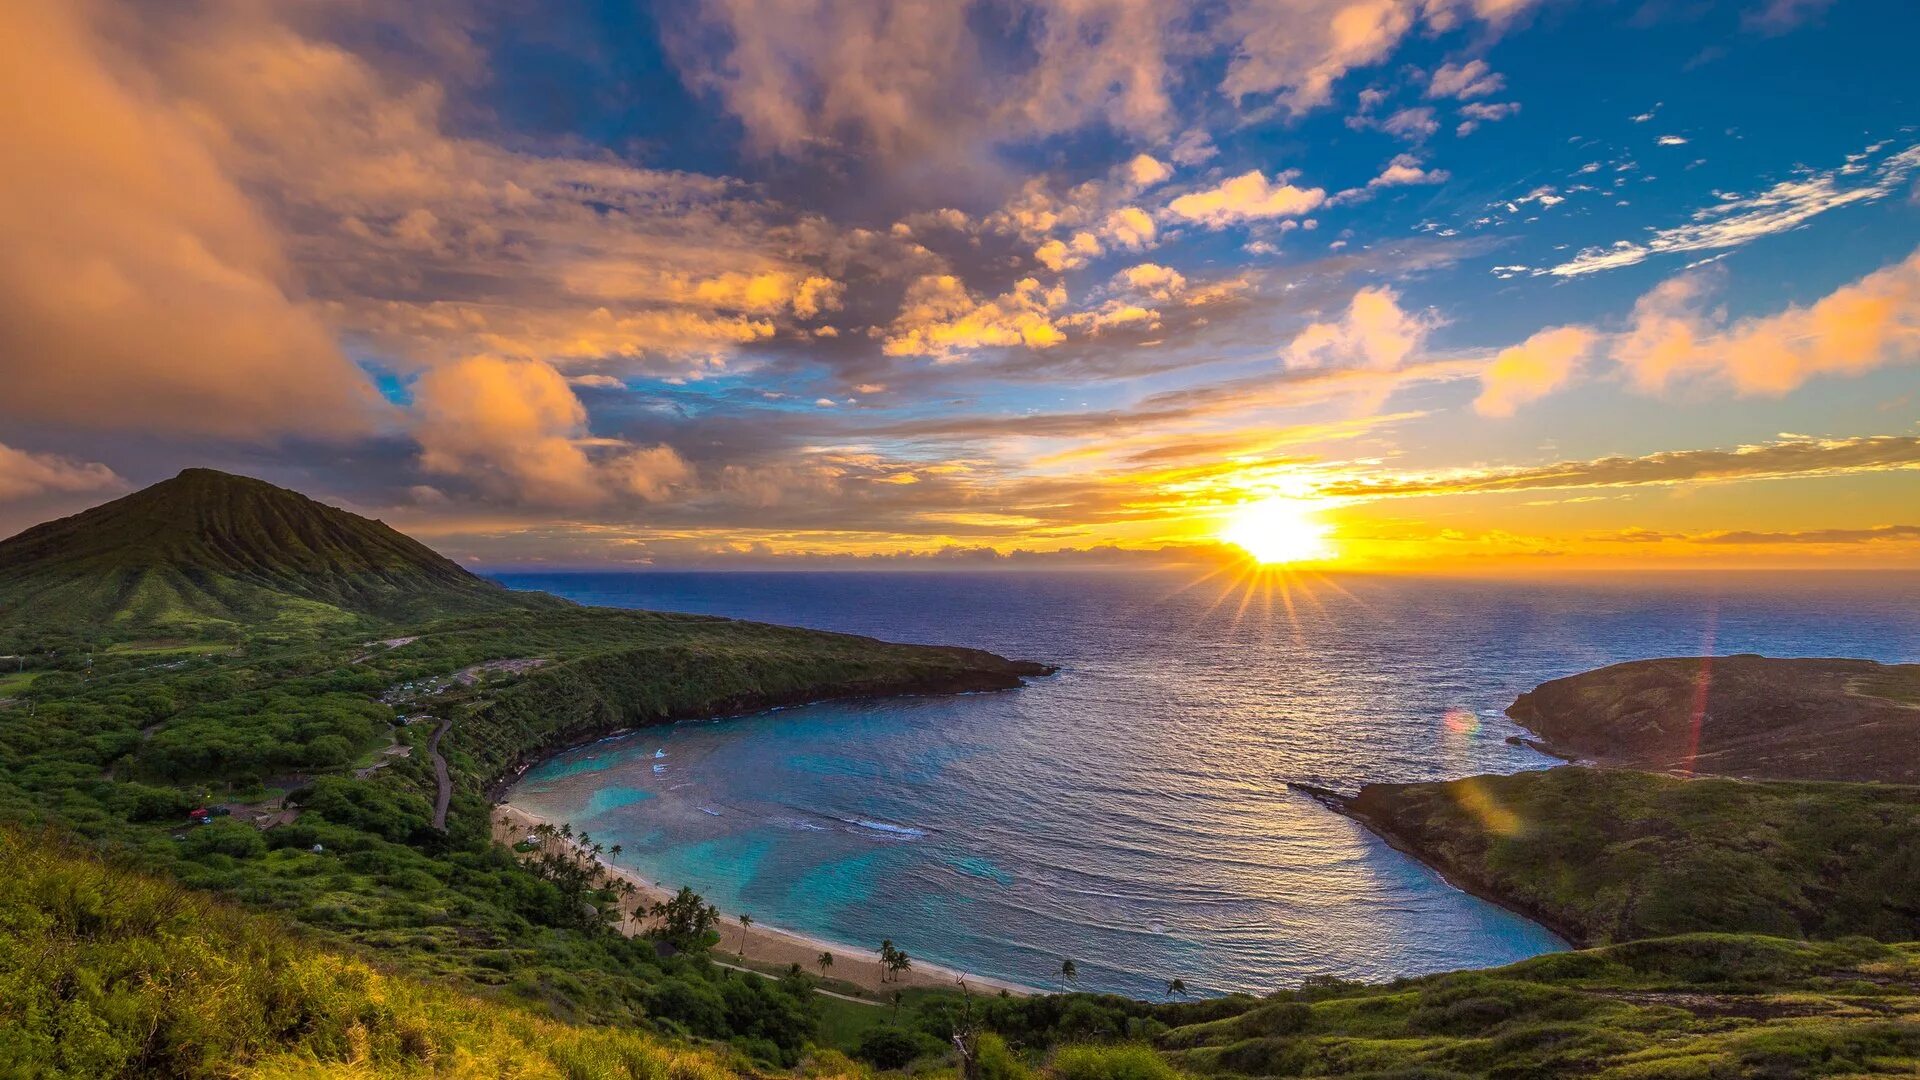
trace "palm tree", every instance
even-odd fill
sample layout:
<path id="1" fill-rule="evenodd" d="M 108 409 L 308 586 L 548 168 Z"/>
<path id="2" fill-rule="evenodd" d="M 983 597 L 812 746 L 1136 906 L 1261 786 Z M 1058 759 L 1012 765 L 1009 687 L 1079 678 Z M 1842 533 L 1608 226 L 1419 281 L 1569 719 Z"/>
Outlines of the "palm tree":
<path id="1" fill-rule="evenodd" d="M 887 981 L 895 951 L 895 947 L 890 938 L 882 941 L 878 950 L 882 969 L 882 981 Z"/>
<path id="2" fill-rule="evenodd" d="M 740 952 L 742 959 L 746 959 L 746 947 L 748 931 L 754 920 L 750 915 L 743 913 L 739 917 L 739 921 L 742 928 L 742 942 Z"/>
<path id="3" fill-rule="evenodd" d="M 1077 966 L 1072 959 L 1063 959 L 1059 973 L 1064 981 L 1070 984 L 1077 980 Z"/>
<path id="4" fill-rule="evenodd" d="M 900 1007 L 903 1001 L 904 995 L 902 991 L 896 990 L 892 995 L 891 1001 L 893 1009 L 894 1022 L 898 1023 L 898 1016 Z"/>
<path id="5" fill-rule="evenodd" d="M 1166 994 L 1169 999 L 1177 995 L 1184 996 L 1187 992 L 1187 987 L 1183 980 L 1179 978 L 1173 978 L 1166 983 Z"/>
<path id="6" fill-rule="evenodd" d="M 821 972 L 821 977 L 826 979 L 829 969 L 833 966 L 834 960 L 833 954 L 829 951 L 822 951 L 816 959 L 816 963 Z"/>
<path id="7" fill-rule="evenodd" d="M 617 861 L 623 850 L 623 846 L 617 843 L 608 848 L 608 854 L 611 860 Z"/>

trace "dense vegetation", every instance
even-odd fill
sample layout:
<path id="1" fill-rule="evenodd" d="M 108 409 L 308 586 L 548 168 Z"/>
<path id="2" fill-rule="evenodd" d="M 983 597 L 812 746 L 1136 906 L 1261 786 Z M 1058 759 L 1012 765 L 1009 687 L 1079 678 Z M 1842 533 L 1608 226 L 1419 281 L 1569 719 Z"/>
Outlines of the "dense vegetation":
<path id="1" fill-rule="evenodd" d="M 719 1080 L 743 1070 L 744 1060 L 628 1031 L 566 1024 L 529 1010 L 400 977 L 199 893 L 122 868 L 49 839 L 0 828 L 0 975 L 0 1075 L 86 1078 L 117 1076 L 226 1077 L 481 1075 L 535 1078 Z M 830 1059 L 814 1075 L 838 1073 Z"/>
<path id="2" fill-rule="evenodd" d="M 1508 776 L 1483 776 L 1445 783 L 1368 786 L 1347 805 L 1362 819 L 1407 844 L 1454 877 L 1529 912 L 1578 941 L 1596 944 L 1699 931 L 1729 931 L 1812 938 L 1864 935 L 1890 942 L 1920 939 L 1920 788 L 1893 785 L 1679 778 L 1631 771 L 1563 767 Z"/>

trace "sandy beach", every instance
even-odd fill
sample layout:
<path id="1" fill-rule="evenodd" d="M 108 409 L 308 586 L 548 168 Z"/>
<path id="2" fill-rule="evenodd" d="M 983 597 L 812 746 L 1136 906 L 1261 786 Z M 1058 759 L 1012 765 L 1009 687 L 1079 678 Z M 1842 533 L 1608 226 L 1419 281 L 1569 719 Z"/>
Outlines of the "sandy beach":
<path id="1" fill-rule="evenodd" d="M 745 958 L 753 964 L 782 967 L 797 963 L 808 973 L 819 975 L 818 959 L 823 951 L 834 957 L 827 977 L 859 987 L 879 999 L 899 988 L 930 987 L 954 988 L 962 978 L 975 991 L 995 992 L 1002 990 L 1022 996 L 1038 992 L 1034 988 L 957 971 L 914 958 L 912 967 L 895 979 L 883 982 L 876 941 L 873 950 L 860 950 L 760 923 L 757 919 L 746 934 Z M 538 824 L 560 825 L 505 802 L 494 806 L 493 827 L 495 841 L 509 845 L 529 838 Z M 603 858 L 596 860 L 604 873 L 634 885 L 634 909 L 640 910 L 671 897 L 679 887 L 648 881 L 634 870 L 614 865 Z M 735 962 L 740 955 L 741 930 L 736 913 L 722 911 L 721 942 L 712 953 L 722 963 Z M 638 915 L 622 922 L 621 931 L 633 936 L 644 932 L 646 919 Z M 579 858 L 591 857 L 576 844 L 554 840 L 547 843 L 567 845 Z M 897 944 L 912 954 L 912 943 L 901 940 Z"/>

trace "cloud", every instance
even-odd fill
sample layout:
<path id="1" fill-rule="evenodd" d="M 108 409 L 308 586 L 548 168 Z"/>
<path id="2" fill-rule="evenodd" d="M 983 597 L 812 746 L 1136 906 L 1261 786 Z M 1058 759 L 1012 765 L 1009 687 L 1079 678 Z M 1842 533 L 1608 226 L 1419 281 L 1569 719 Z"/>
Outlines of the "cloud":
<path id="1" fill-rule="evenodd" d="M 1138 250 L 1151 246 L 1155 240 L 1156 228 L 1152 218 L 1144 211 L 1136 207 L 1124 207 L 1109 214 L 1103 223 L 1100 236 L 1118 247 L 1130 250 Z"/>
<path id="2" fill-rule="evenodd" d="M 1095 124 L 1162 142 L 1177 131 L 1173 87 L 1189 67 L 1225 65 L 1219 92 L 1236 105 L 1270 94 L 1288 111 L 1301 112 L 1330 102 L 1335 83 L 1350 71 L 1383 62 L 1422 21 L 1435 33 L 1476 21 L 1490 38 L 1514 23 L 1536 0 L 1229 0 L 1203 9 L 1166 0 L 1006 0 L 987 21 L 969 4 L 923 0 L 713 0 L 676 9 L 664 23 L 670 54 L 689 85 L 714 95 L 741 123 L 753 148 L 786 155 L 857 151 L 895 161 L 979 157 L 993 144 L 1058 134 Z M 1205 159 L 1191 128 L 1174 139 L 1172 159 L 1185 165 Z"/>
<path id="3" fill-rule="evenodd" d="M 1806 545 L 1854 545 L 1890 541 L 1905 541 L 1920 540 L 1920 525 L 1905 524 L 1853 529 L 1839 528 L 1786 532 L 1732 531 L 1714 533 L 1692 538 L 1700 542 L 1719 544 L 1776 545 L 1781 544 Z"/>
<path id="4" fill-rule="evenodd" d="M 1373 115 L 1371 109 L 1386 96 L 1382 92 L 1363 91 L 1360 97 L 1360 112 L 1346 118 L 1345 125 L 1352 130 L 1379 130 L 1417 144 L 1432 136 L 1439 128 L 1435 110 L 1428 106 L 1402 108 L 1384 117 Z"/>
<path id="5" fill-rule="evenodd" d="M 1371 286 L 1355 292 L 1345 317 L 1336 322 L 1314 322 L 1294 338 L 1283 354 L 1290 368 L 1349 367 L 1389 370 L 1400 368 L 1423 344 L 1434 323 L 1429 316 L 1407 313 L 1400 307 L 1398 294 L 1387 286 Z"/>
<path id="6" fill-rule="evenodd" d="M 1155 263 L 1142 263 L 1123 270 L 1114 276 L 1115 286 L 1122 286 L 1163 302 L 1171 300 L 1186 289 L 1187 280 L 1179 271 Z"/>
<path id="7" fill-rule="evenodd" d="M 1127 177 L 1135 187 L 1141 189 L 1149 188 L 1165 181 L 1173 175 L 1172 169 L 1150 155 L 1142 153 L 1131 159 L 1127 166 Z"/>
<path id="8" fill-rule="evenodd" d="M 1216 228 L 1222 228 L 1235 223 L 1278 217 L 1297 217 L 1310 212 L 1326 202 L 1326 192 L 1320 188 L 1299 188 L 1288 182 L 1271 183 L 1262 172 L 1255 170 L 1231 178 L 1212 188 L 1181 195 L 1170 202 L 1168 208 L 1175 215 Z"/>
<path id="9" fill-rule="evenodd" d="M 1746 12 L 1741 19 L 1744 28 L 1766 34 L 1778 34 L 1787 32 L 1823 15 L 1834 0 L 1762 0 L 1759 4 Z"/>
<path id="10" fill-rule="evenodd" d="M 1022 279 L 1011 290 L 990 301 L 977 300 L 956 277 L 948 275 L 923 276 L 908 287 L 901 311 L 885 340 L 882 350 L 889 356 L 929 356 L 941 361 L 958 360 L 964 352 L 990 347 L 1048 348 L 1066 339 L 1050 314 L 1066 303 L 1066 292 L 1057 285 L 1049 289 L 1033 278 Z"/>
<path id="11" fill-rule="evenodd" d="M 121 490 L 130 486 L 105 464 L 78 461 L 57 455 L 23 451 L 0 443 L 0 502 L 49 493 L 85 493 Z"/>
<path id="12" fill-rule="evenodd" d="M 1676 135 L 1662 135 L 1656 140 L 1657 146 L 1668 147 L 1674 147 L 1686 145 L 1689 140 L 1684 137 Z"/>
<path id="13" fill-rule="evenodd" d="M 1761 238 L 1797 228 L 1824 212 L 1851 204 L 1875 201 L 1897 192 L 1920 165 L 1920 145 L 1889 156 L 1868 172 L 1865 182 L 1850 186 L 1843 178 L 1854 174 L 1845 169 L 1811 172 L 1793 180 L 1782 181 L 1755 195 L 1730 197 L 1695 212 L 1690 223 L 1655 231 L 1648 241 L 1621 240 L 1607 247 L 1588 247 L 1569 260 L 1544 271 L 1559 276 L 1576 276 L 1638 264 L 1653 255 L 1736 248 Z"/>
<path id="14" fill-rule="evenodd" d="M 1461 106 L 1460 113 L 1463 118 L 1456 128 L 1456 135 L 1463 137 L 1475 130 L 1483 123 L 1497 122 L 1518 113 L 1521 109 L 1520 104 L 1515 102 L 1497 103 L 1475 102 Z"/>
<path id="15" fill-rule="evenodd" d="M 1381 189 L 1396 187 L 1439 184 L 1447 181 L 1451 174 L 1444 169 L 1426 169 L 1417 157 L 1410 154 L 1401 154 L 1392 159 L 1379 175 L 1370 180 L 1363 188 L 1349 189 L 1340 193 L 1329 202 L 1346 203 L 1362 201 Z"/>
<path id="16" fill-rule="evenodd" d="M 1496 32 L 1531 6 L 1531 0 L 1477 0 L 1471 3 L 1412 0 L 1242 0 L 1232 6 L 1221 28 L 1236 45 L 1222 89 L 1235 100 L 1272 92 L 1289 111 L 1301 112 L 1330 102 L 1335 83 L 1350 71 L 1385 61 L 1423 16 L 1435 30 L 1448 29 L 1470 19 L 1483 21 Z"/>
<path id="17" fill-rule="evenodd" d="M 427 473 L 464 477 L 491 493 L 528 505 L 571 507 L 597 505 L 619 494 L 654 500 L 691 476 L 687 465 L 669 446 L 633 447 L 616 440 L 589 439 L 586 410 L 565 379 L 551 366 L 539 361 L 480 356 L 438 366 L 421 376 L 414 386 L 415 435 L 421 447 L 420 464 Z"/>
<path id="18" fill-rule="evenodd" d="M 1466 99 L 1490 96 L 1505 88 L 1504 78 L 1490 68 L 1485 60 L 1476 59 L 1463 64 L 1444 63 L 1433 73 L 1426 92 L 1429 98 L 1453 98 Z"/>
<path id="19" fill-rule="evenodd" d="M 1504 417 L 1512 415 L 1520 405 L 1539 399 L 1569 382 L 1580 364 L 1594 349 L 1599 337 L 1588 328 L 1568 326 L 1541 331 L 1520 344 L 1501 351 L 1482 374 L 1482 392 L 1472 404 L 1481 415 Z"/>
<path id="20" fill-rule="evenodd" d="M 1092 233 L 1082 231 L 1074 234 L 1070 240 L 1050 239 L 1041 244 L 1035 251 L 1035 259 L 1048 269 L 1058 272 L 1083 266 L 1090 257 L 1098 256 L 1103 251 L 1099 241 Z M 1152 224 L 1149 220 L 1147 224 L 1150 231 Z"/>
<path id="21" fill-rule="evenodd" d="M 1838 289 L 1808 306 L 1793 305 L 1775 314 L 1731 321 L 1706 303 L 1714 278 L 1699 273 L 1671 279 L 1643 296 L 1635 305 L 1631 328 L 1613 343 L 1612 354 L 1638 388 L 1657 392 L 1684 378 L 1722 379 L 1740 393 L 1781 396 L 1820 374 L 1856 375 L 1885 365 L 1920 362 L 1920 249 L 1905 259 Z"/>
<path id="22" fill-rule="evenodd" d="M 10 44 L 0 65 L 0 138 L 8 147 L 8 165 L 0 175 L 0 353 L 0 415 L 85 427 L 267 439 L 289 434 L 337 438 L 370 434 L 383 423 L 384 406 L 364 376 L 340 351 L 315 305 L 305 300 L 278 234 L 221 164 L 198 111 L 153 84 L 136 60 L 110 44 L 93 22 L 96 5 L 27 3 L 0 5 L 0 41 Z"/>
<path id="23" fill-rule="evenodd" d="M 1637 457 L 1613 457 L 1502 469 L 1469 469 L 1332 483 L 1319 490 L 1322 495 L 1352 497 L 1423 496 L 1491 493 L 1548 489 L 1655 486 L 1840 475 L 1920 468 L 1920 436 L 1865 436 L 1833 439 L 1796 438 L 1726 450 L 1713 449 L 1669 451 Z"/>

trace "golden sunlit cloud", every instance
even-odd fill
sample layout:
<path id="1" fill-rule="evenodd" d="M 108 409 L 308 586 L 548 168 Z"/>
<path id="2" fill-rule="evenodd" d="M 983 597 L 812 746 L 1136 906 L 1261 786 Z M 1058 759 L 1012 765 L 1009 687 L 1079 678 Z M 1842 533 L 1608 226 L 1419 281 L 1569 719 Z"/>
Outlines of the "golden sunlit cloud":
<path id="1" fill-rule="evenodd" d="M 1241 506 L 1231 514 L 1221 534 L 1223 540 L 1239 547 L 1260 563 L 1271 564 L 1317 561 L 1332 557 L 1334 553 L 1328 538 L 1329 526 L 1317 519 L 1310 504 L 1297 499 L 1277 496 Z"/>

